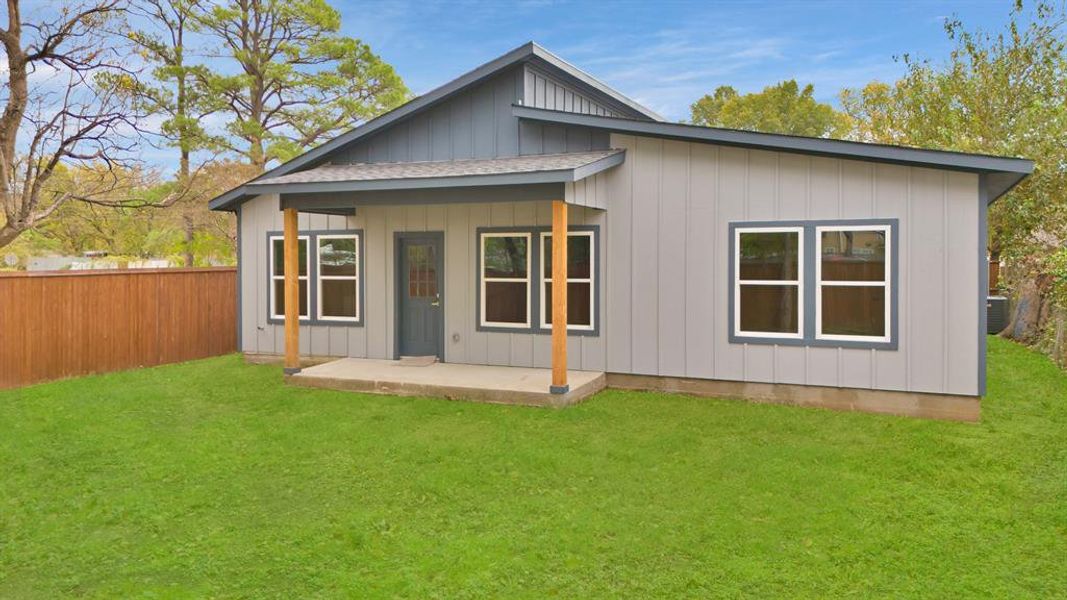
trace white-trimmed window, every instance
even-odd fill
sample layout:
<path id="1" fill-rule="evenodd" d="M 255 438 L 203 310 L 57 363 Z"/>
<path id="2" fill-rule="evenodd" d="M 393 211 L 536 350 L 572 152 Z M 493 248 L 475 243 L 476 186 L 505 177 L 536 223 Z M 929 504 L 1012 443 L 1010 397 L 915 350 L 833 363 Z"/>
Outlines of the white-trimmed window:
<path id="1" fill-rule="evenodd" d="M 785 338 L 803 338 L 803 294 L 804 236 L 802 227 L 739 227 L 735 229 L 734 249 L 734 317 L 735 335 L 750 337 Z"/>
<path id="2" fill-rule="evenodd" d="M 270 276 L 270 314 L 272 319 L 284 319 L 285 315 L 284 272 L 284 236 L 278 235 L 269 237 L 271 271 Z M 299 319 L 309 319 L 310 294 L 309 277 L 310 258 L 308 252 L 309 237 L 301 234 L 298 238 L 298 254 L 299 260 L 298 279 L 300 300 L 299 309 Z"/>
<path id="3" fill-rule="evenodd" d="M 590 331 L 594 330 L 595 300 L 594 278 L 596 273 L 594 231 L 572 231 L 568 234 L 567 259 L 567 330 Z M 552 285 L 552 232 L 541 232 L 542 275 L 540 287 L 540 324 L 542 328 L 550 328 L 552 324 L 551 313 Z"/>
<path id="4" fill-rule="evenodd" d="M 338 321 L 357 322 L 360 318 L 359 281 L 360 277 L 359 234 L 321 234 L 316 236 L 317 294 L 317 319 L 324 321 Z"/>
<path id="5" fill-rule="evenodd" d="M 890 226 L 885 225 L 816 226 L 816 274 L 815 338 L 822 340 L 873 342 L 886 342 L 890 341 L 891 299 L 891 243 Z"/>
<path id="6" fill-rule="evenodd" d="M 480 236 L 480 324 L 484 327 L 496 327 L 522 329 L 531 327 L 530 293 L 531 265 L 531 232 L 482 232 Z"/>

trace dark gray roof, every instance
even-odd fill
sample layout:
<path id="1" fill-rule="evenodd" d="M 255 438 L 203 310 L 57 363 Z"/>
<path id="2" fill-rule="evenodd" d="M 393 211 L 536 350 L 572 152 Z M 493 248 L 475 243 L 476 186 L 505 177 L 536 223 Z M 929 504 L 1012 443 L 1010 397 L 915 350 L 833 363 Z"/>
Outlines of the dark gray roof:
<path id="1" fill-rule="evenodd" d="M 274 193 L 302 193 L 424 188 L 570 182 L 582 179 L 622 163 L 625 157 L 625 150 L 605 150 L 483 159 L 386 163 L 365 163 L 338 165 L 324 165 L 298 172 L 261 179 L 245 184 L 249 194 Z"/>
<path id="2" fill-rule="evenodd" d="M 563 112 L 515 105 L 512 113 L 521 119 L 581 126 L 633 134 L 759 149 L 826 156 L 840 158 L 974 172 L 983 174 L 989 203 L 1002 195 L 1033 171 L 1034 163 L 1028 159 L 974 154 L 828 139 L 765 133 L 671 123 L 641 121 L 630 119 Z"/>
<path id="3" fill-rule="evenodd" d="M 491 77 L 509 67 L 529 61 L 548 66 L 604 95 L 626 111 L 636 117 L 662 121 L 662 117 L 609 87 L 595 78 L 570 64 L 533 42 L 529 42 L 497 58 L 474 69 L 449 82 L 347 132 L 266 172 L 251 181 L 257 181 L 286 174 L 323 163 L 330 153 L 442 101 L 468 87 Z M 233 210 L 234 206 L 251 196 L 243 184 L 209 201 L 209 208 L 216 210 Z"/>

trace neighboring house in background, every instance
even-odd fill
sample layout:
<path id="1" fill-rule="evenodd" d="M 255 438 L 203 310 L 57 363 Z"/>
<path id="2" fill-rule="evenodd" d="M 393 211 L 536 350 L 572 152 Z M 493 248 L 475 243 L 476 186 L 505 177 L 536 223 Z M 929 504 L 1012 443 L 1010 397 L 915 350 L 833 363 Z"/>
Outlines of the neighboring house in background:
<path id="1" fill-rule="evenodd" d="M 63 256 L 29 257 L 26 262 L 26 270 L 33 272 L 42 271 L 75 270 L 143 269 L 152 269 L 169 268 L 173 266 L 169 259 L 147 259 L 129 260 L 110 257 L 105 253 L 95 253 L 91 256 L 87 253 L 82 256 Z"/>
<path id="2" fill-rule="evenodd" d="M 47 256 L 43 257 L 31 257 L 26 260 L 26 271 L 52 271 L 69 269 L 75 261 L 83 260 L 82 257 L 70 256 Z"/>
<path id="3" fill-rule="evenodd" d="M 699 127 L 670 123 L 531 42 L 212 200 L 211 208 L 237 212 L 239 225 L 240 347 L 247 354 L 284 353 L 283 208 L 299 211 L 299 351 L 306 356 L 390 357 L 433 354 L 447 363 L 553 367 L 551 229 L 569 220 L 565 361 L 571 369 L 606 372 L 608 385 L 766 398 L 810 404 L 933 415 L 976 413 L 985 385 L 986 207 L 1032 171 L 1028 160 Z M 554 201 L 565 203 L 565 215 L 553 214 Z"/>

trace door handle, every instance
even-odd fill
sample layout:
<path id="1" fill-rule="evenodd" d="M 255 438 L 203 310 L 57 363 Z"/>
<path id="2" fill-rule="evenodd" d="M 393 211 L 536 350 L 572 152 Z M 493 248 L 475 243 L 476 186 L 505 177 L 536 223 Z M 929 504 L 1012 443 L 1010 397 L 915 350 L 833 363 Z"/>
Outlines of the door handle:
<path id="1" fill-rule="evenodd" d="M 440 294 L 436 294 L 434 299 L 432 300 L 430 304 L 435 307 L 440 306 Z"/>

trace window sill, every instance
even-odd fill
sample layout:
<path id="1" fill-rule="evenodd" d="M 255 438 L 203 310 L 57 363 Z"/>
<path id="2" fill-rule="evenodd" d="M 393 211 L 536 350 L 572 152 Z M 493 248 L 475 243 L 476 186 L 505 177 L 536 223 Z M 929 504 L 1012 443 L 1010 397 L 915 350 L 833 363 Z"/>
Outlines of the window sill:
<path id="1" fill-rule="evenodd" d="M 836 348 L 882 350 L 894 351 L 898 350 L 898 343 L 894 340 L 883 342 L 864 341 L 797 338 L 758 337 L 730 334 L 729 343 L 736 344 L 772 345 L 789 346 Z"/>
<path id="2" fill-rule="evenodd" d="M 523 334 L 536 335 L 551 335 L 552 332 L 551 328 L 525 327 L 519 327 L 515 328 L 507 327 L 490 326 L 476 325 L 476 332 L 501 333 Z M 599 328 L 578 330 L 568 329 L 567 334 L 568 337 L 599 337 Z"/>
<path id="3" fill-rule="evenodd" d="M 352 321 L 313 319 L 303 318 L 299 320 L 299 325 L 304 326 L 321 326 L 344 327 L 362 327 L 364 324 L 362 320 Z M 267 319 L 268 324 L 275 325 L 284 325 L 284 319 L 279 319 L 271 317 Z"/>

